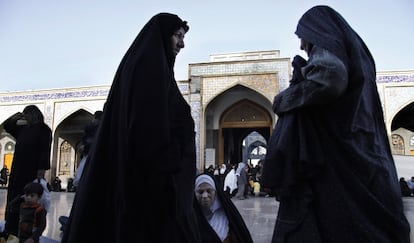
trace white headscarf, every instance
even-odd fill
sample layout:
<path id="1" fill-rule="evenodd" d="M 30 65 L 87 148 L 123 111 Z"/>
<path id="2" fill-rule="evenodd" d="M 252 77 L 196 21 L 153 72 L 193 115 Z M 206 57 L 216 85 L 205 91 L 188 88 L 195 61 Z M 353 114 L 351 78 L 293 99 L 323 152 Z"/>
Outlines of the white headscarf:
<path id="1" fill-rule="evenodd" d="M 224 187 L 223 189 L 224 191 L 228 189 L 226 188 L 229 187 L 230 189 L 230 194 L 233 193 L 234 190 L 237 189 L 237 176 L 236 176 L 234 168 L 232 168 L 226 176 L 224 182 Z"/>
<path id="2" fill-rule="evenodd" d="M 226 165 L 224 164 L 223 163 L 220 169 L 220 174 L 224 174 L 226 171 Z"/>
<path id="3" fill-rule="evenodd" d="M 213 229 L 221 240 L 221 241 L 225 240 L 228 234 L 229 230 L 229 223 L 225 212 L 221 205 L 216 191 L 216 195 L 213 203 L 211 207 L 210 208 L 212 215 L 209 220 L 206 218 Z M 211 176 L 203 174 L 203 175 L 198 176 L 196 179 L 195 186 L 195 190 L 197 190 L 199 186 L 203 183 L 206 183 L 210 185 L 217 191 L 214 181 Z"/>
<path id="4" fill-rule="evenodd" d="M 201 174 L 203 175 L 199 175 L 196 179 L 195 184 L 195 190 L 197 190 L 199 186 L 203 183 L 207 183 L 208 184 L 214 188 L 216 190 L 214 181 L 211 176 L 205 174 Z"/>

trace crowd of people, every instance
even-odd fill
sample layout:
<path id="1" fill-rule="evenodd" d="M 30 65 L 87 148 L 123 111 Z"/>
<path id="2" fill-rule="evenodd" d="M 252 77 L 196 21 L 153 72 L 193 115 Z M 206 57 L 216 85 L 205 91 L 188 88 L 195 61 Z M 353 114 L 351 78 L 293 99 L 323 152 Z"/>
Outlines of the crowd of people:
<path id="1" fill-rule="evenodd" d="M 241 200 L 254 196 L 256 197 L 261 196 L 269 197 L 273 195 L 267 191 L 260 185 L 263 164 L 264 160 L 262 159 L 256 162 L 254 166 L 252 162 L 242 162 L 235 164 L 223 164 L 215 166 L 211 165 L 204 169 L 204 173 L 210 174 L 210 175 L 215 177 L 215 180 L 217 180 L 220 186 L 224 190 L 225 194 L 231 198 L 235 198 Z"/>
<path id="2" fill-rule="evenodd" d="M 307 60 L 298 55 L 292 60 L 294 69 L 290 86 L 275 96 L 272 109 L 279 118 L 268 142 L 266 157 L 255 168 L 245 162 L 210 167 L 198 175 L 196 165 L 195 126 L 190 107 L 178 88 L 173 74 L 176 56 L 184 46 L 184 39 L 189 29 L 189 24 L 175 14 L 160 13 L 152 17 L 140 32 L 125 54 L 116 72 L 93 142 L 87 152 L 71 210 L 63 229 L 62 243 L 103 242 L 167 242 L 172 243 L 253 242 L 250 232 L 232 200 L 243 200 L 251 196 L 274 195 L 279 204 L 272 243 L 318 242 L 347 242 L 410 243 L 410 226 L 404 214 L 401 193 L 385 127 L 381 105 L 375 81 L 376 77 L 375 63 L 367 46 L 341 15 L 328 6 L 317 6 L 308 10 L 300 19 L 295 33 L 300 38 L 300 47 L 308 56 Z M 20 237 L 22 242 L 36 242 L 44 229 L 46 212 L 37 199 L 44 193 L 32 180 L 44 178 L 45 170 L 50 169 L 51 132 L 38 108 L 33 105 L 14 115 L 4 123 L 4 129 L 16 139 L 16 147 L 9 180 L 6 211 L 6 233 Z M 26 221 L 26 212 L 35 210 L 36 220 Z M 14 201 L 21 200 L 17 211 Z"/>

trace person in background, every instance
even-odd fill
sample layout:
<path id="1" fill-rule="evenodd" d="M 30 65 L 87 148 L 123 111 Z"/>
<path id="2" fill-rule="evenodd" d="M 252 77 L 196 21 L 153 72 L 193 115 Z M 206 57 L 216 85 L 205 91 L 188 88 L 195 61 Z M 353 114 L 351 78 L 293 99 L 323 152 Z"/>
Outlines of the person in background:
<path id="1" fill-rule="evenodd" d="M 108 96 L 94 142 L 89 153 L 73 203 L 67 227 L 63 234 L 62 243 L 101 242 L 168 242 L 173 243 L 200 242 L 200 238 L 193 206 L 194 194 L 194 182 L 197 170 L 196 166 L 195 129 L 190 107 L 178 88 L 174 75 L 174 67 L 176 56 L 184 46 L 184 38 L 189 28 L 186 21 L 172 13 L 159 13 L 151 18 L 142 29 L 124 56 L 118 68 Z"/>
<path id="2" fill-rule="evenodd" d="M 256 171 L 255 180 L 259 182 L 260 183 L 262 175 L 262 171 L 264 160 L 265 159 L 260 159 L 257 164 L 256 167 Z"/>
<path id="3" fill-rule="evenodd" d="M 20 206 L 20 217 L 19 224 L 18 237 L 21 243 L 39 243 L 39 239 L 42 234 L 46 228 L 47 221 L 46 220 L 47 211 L 39 202 L 42 195 L 44 191 L 43 186 L 39 183 L 33 182 L 28 184 L 24 187 L 24 191 L 25 195 L 23 196 L 24 200 Z"/>
<path id="4" fill-rule="evenodd" d="M 240 162 L 237 167 L 236 171 L 237 181 L 237 192 L 235 196 L 237 199 L 242 200 L 246 199 L 248 196 L 249 189 L 248 174 L 247 172 L 248 168 L 246 164 L 242 162 Z"/>
<path id="5" fill-rule="evenodd" d="M 263 195 L 261 192 L 261 187 L 259 182 L 252 177 L 254 176 L 250 176 L 249 179 L 249 185 L 251 189 L 250 190 L 253 195 L 257 197 Z"/>
<path id="6" fill-rule="evenodd" d="M 53 181 L 52 186 L 52 190 L 58 192 L 60 192 L 62 187 L 61 186 L 61 180 L 57 175 Z"/>
<path id="7" fill-rule="evenodd" d="M 221 187 L 225 185 L 224 184 L 225 177 L 228 171 L 227 170 L 226 164 L 222 163 L 224 164 L 219 165 L 218 168 L 218 182 L 220 183 Z"/>
<path id="8" fill-rule="evenodd" d="M 304 79 L 290 86 L 274 97 L 273 111 L 279 116 L 281 123 L 269 143 L 264 165 L 261 185 L 273 191 L 280 202 L 272 242 L 302 242 L 313 243 L 317 242 L 354 243 L 370 242 L 381 243 L 410 243 L 410 226 L 405 216 L 397 174 L 384 121 L 383 112 L 376 84 L 376 71 L 374 59 L 365 43 L 340 14 L 328 6 L 315 6 L 306 12 L 300 19 L 295 33 L 300 39 L 300 48 L 308 54 L 308 61 L 299 69 Z M 288 114 L 293 116 L 289 119 L 281 119 Z"/>
<path id="9" fill-rule="evenodd" d="M 399 181 L 400 183 L 401 192 L 403 197 L 409 197 L 413 196 L 412 190 L 409 187 L 407 183 L 407 182 L 404 177 L 401 177 Z"/>
<path id="10" fill-rule="evenodd" d="M 81 161 L 80 161 L 74 177 L 73 184 L 75 188 L 79 185 L 79 182 L 81 178 L 85 164 L 87 160 L 90 149 L 93 144 L 95 138 L 96 132 L 99 126 L 101 117 L 102 115 L 102 111 L 96 111 L 92 120 L 85 126 L 84 130 L 84 134 L 82 138 L 81 155 L 82 153 Z"/>
<path id="11" fill-rule="evenodd" d="M 33 105 L 29 105 L 24 108 L 23 113 L 18 112 L 4 122 L 4 129 L 16 139 L 15 149 L 11 169 L 9 180 L 9 184 L 7 192 L 7 203 L 19 196 L 23 194 L 23 190 L 25 185 L 37 179 L 44 179 L 45 171 L 50 169 L 50 157 L 52 137 L 52 132 L 48 125 L 44 123 L 44 116 L 37 106 Z M 19 214 L 8 212 L 6 210 L 5 217 L 6 222 L 5 227 L 5 232 L 17 235 L 19 220 Z"/>
<path id="12" fill-rule="evenodd" d="M 102 113 L 102 111 L 96 111 L 93 118 L 84 128 L 84 133 L 81 140 L 80 152 L 81 154 L 81 159 L 77 168 L 75 174 L 74 178 L 70 181 L 69 180 L 67 191 L 76 191 L 76 189 L 79 185 L 80 180 L 82 176 L 83 172 L 88 156 L 91 147 L 94 141 L 96 132 L 99 126 Z M 60 230 L 64 231 L 68 222 L 69 218 L 68 216 L 62 216 L 59 216 L 58 220 L 61 225 Z"/>
<path id="13" fill-rule="evenodd" d="M 206 169 L 205 167 L 204 173 L 209 173 L 210 175 L 214 175 L 215 170 L 214 165 L 210 164 L 212 165 L 209 165 Z"/>
<path id="14" fill-rule="evenodd" d="M 224 185 L 223 189 L 226 195 L 230 198 L 234 196 L 236 194 L 233 192 L 237 191 L 237 178 L 236 174 L 235 167 L 234 165 L 230 165 L 230 169 L 228 173 L 226 175 L 224 181 Z"/>
<path id="15" fill-rule="evenodd" d="M 4 187 L 5 186 L 7 185 L 8 181 L 9 171 L 6 164 L 5 163 L 3 167 L 0 171 L 0 185 Z"/>
<path id="16" fill-rule="evenodd" d="M 412 193 L 414 193 L 414 177 L 411 177 L 411 179 L 407 181 L 407 184 L 410 189 L 411 189 Z"/>
<path id="17" fill-rule="evenodd" d="M 195 183 L 195 196 L 194 207 L 197 213 L 199 226 L 202 239 L 201 243 L 219 243 L 223 242 L 228 243 L 246 243 L 253 242 L 249 231 L 241 215 L 229 197 L 225 196 L 216 180 L 208 172 L 197 176 Z"/>

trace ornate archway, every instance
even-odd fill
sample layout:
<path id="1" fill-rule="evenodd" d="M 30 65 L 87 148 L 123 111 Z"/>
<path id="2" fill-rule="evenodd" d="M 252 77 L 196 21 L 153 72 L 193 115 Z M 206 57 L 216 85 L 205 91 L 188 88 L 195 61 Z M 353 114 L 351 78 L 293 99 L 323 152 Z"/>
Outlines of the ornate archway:
<path id="1" fill-rule="evenodd" d="M 226 109 L 223 113 L 220 119 L 219 128 L 218 151 L 218 165 L 225 163 L 237 163 L 241 161 L 242 157 L 242 141 L 244 137 L 253 131 L 260 133 L 268 141 L 272 127 L 272 118 L 265 108 L 247 99 L 243 99 Z"/>

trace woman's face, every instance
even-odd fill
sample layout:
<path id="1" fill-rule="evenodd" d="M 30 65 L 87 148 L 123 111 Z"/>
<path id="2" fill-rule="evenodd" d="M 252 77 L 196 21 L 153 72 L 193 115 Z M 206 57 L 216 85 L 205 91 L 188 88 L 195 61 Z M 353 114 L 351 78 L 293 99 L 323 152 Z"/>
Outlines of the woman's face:
<path id="1" fill-rule="evenodd" d="M 179 53 L 182 48 L 184 48 L 184 38 L 186 33 L 184 29 L 184 28 L 180 27 L 177 31 L 176 30 L 173 34 L 171 38 L 171 44 L 174 57 L 175 56 Z"/>
<path id="2" fill-rule="evenodd" d="M 215 190 L 210 184 L 206 183 L 201 183 L 197 188 L 195 191 L 196 195 L 196 197 L 199 203 L 203 208 L 207 208 L 209 209 L 212 205 L 214 201 L 216 196 L 216 192 Z"/>
<path id="3" fill-rule="evenodd" d="M 310 51 L 311 47 L 310 44 L 306 41 L 302 39 L 300 39 L 300 49 L 305 51 L 308 55 L 309 56 L 311 49 Z"/>

